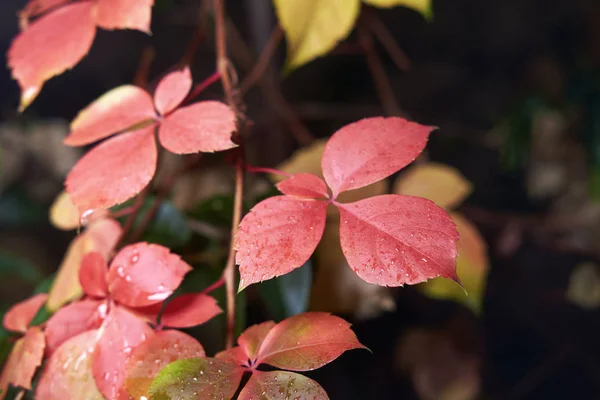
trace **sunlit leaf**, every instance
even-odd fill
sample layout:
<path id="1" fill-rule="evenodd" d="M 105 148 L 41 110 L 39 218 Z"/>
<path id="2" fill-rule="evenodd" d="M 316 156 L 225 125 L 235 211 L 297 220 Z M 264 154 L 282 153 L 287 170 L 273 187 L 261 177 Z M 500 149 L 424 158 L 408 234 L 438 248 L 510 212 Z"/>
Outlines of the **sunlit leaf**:
<path id="1" fill-rule="evenodd" d="M 109 399 L 126 397 L 125 381 L 127 374 L 127 364 L 134 349 L 154 333 L 151 328 L 143 321 L 122 307 L 113 304 L 101 329 L 102 333 L 97 345 L 92 362 L 93 375 L 97 386 L 102 394 Z"/>
<path id="2" fill-rule="evenodd" d="M 4 328 L 10 331 L 21 332 L 25 332 L 34 317 L 40 308 L 47 300 L 48 296 L 45 294 L 38 294 L 14 305 L 3 315 L 3 324 Z"/>
<path id="3" fill-rule="evenodd" d="M 433 15 L 432 10 L 432 0 L 361 0 L 365 3 L 376 7 L 387 8 L 398 6 L 403 6 L 414 10 L 419 12 L 427 19 L 431 19 Z"/>
<path id="4" fill-rule="evenodd" d="M 158 84 L 154 94 L 154 101 L 159 114 L 164 115 L 175 109 L 186 97 L 192 86 L 192 77 L 189 67 L 185 67 L 185 68 L 171 72 L 164 77 Z"/>
<path id="5" fill-rule="evenodd" d="M 161 325 L 177 328 L 187 328 L 199 325 L 211 319 L 222 312 L 221 308 L 217 304 L 216 300 L 212 297 L 201 293 L 189 293 L 177 297 L 168 303 L 161 315 Z"/>
<path id="6" fill-rule="evenodd" d="M 71 338 L 87 331 L 99 328 L 106 317 L 108 306 L 106 301 L 102 301 L 87 299 L 75 302 L 64 307 L 57 311 L 47 322 L 45 331 L 47 343 L 47 349 L 49 353 L 53 353 L 58 347 Z"/>
<path id="7" fill-rule="evenodd" d="M 210 358 L 196 358 L 175 361 L 162 369 L 151 385 L 149 392 L 153 400 L 167 400 L 171 399 L 184 400 L 211 399 L 222 399 L 227 400 L 231 399 L 237 390 L 244 371 L 242 368 L 232 363 Z"/>
<path id="8" fill-rule="evenodd" d="M 255 371 L 240 393 L 238 400 L 253 400 L 257 399 L 268 400 L 287 400 L 291 399 L 300 400 L 329 400 L 326 392 L 318 383 L 311 379 L 302 375 L 296 373 L 284 371 L 269 371 L 271 372 Z"/>
<path id="9" fill-rule="evenodd" d="M 172 153 L 181 154 L 187 154 L 201 152 L 212 152 L 226 150 L 238 146 L 231 141 L 231 136 L 236 128 L 236 117 L 234 113 L 226 104 L 215 101 L 203 101 L 178 109 L 164 119 L 159 129 L 159 139 L 161 144 Z"/>
<path id="10" fill-rule="evenodd" d="M 274 0 L 275 9 L 280 24 L 284 30 L 287 41 L 288 54 L 287 65 L 288 69 L 296 68 L 310 61 L 331 51 L 339 42 L 347 37 L 354 25 L 360 11 L 360 0 Z"/>
<path id="11" fill-rule="evenodd" d="M 390 118 L 377 117 L 362 120 L 345 126 L 334 133 L 327 143 L 322 156 L 322 167 L 325 180 L 332 190 L 334 198 L 342 191 L 356 189 L 371 184 L 389 176 L 410 163 L 420 154 L 426 145 L 429 134 L 434 128 L 425 126 L 396 117 Z"/>
<path id="12" fill-rule="evenodd" d="M 73 230 L 80 226 L 80 213 L 76 206 L 73 203 L 67 193 L 63 191 L 57 197 L 50 208 L 50 221 L 54 227 L 63 230 Z"/>
<path id="13" fill-rule="evenodd" d="M 470 194 L 472 190 L 472 185 L 457 169 L 446 165 L 431 162 L 414 166 L 400 176 L 395 183 L 393 192 L 399 194 L 422 197 L 433 201 L 442 208 L 451 209 L 461 204 Z"/>
<path id="14" fill-rule="evenodd" d="M 63 6 L 43 16 L 34 22 L 14 39 L 8 52 L 8 65 L 12 71 L 12 76 L 18 81 L 21 88 L 21 109 L 25 108 L 33 101 L 40 91 L 45 81 L 71 68 L 81 60 L 90 49 L 95 35 L 96 28 L 92 17 L 94 5 L 93 1 L 81 1 Z"/>
<path id="15" fill-rule="evenodd" d="M 457 254 L 456 243 L 458 239 L 458 233 L 449 215 L 431 201 L 417 197 L 396 195 L 384 195 L 370 198 L 353 203 L 340 204 L 341 219 L 340 228 L 341 245 L 350 267 L 366 282 L 388 286 L 397 286 L 420 283 L 428 279 L 440 276 L 456 280 L 455 261 Z"/>
<path id="16" fill-rule="evenodd" d="M 35 393 L 36 399 L 53 400 L 76 400 L 80 399 L 93 400 L 106 400 L 97 389 L 91 369 L 94 352 L 100 334 L 98 330 L 91 330 L 80 334 L 63 343 L 51 356 L 45 366 Z"/>
<path id="17" fill-rule="evenodd" d="M 310 257 L 321 238 L 324 229 L 326 217 L 326 203 L 321 201 L 299 199 L 288 196 L 276 196 L 263 201 L 254 207 L 243 219 L 240 225 L 236 239 L 236 262 L 239 266 L 241 279 L 240 284 L 240 290 L 251 284 L 285 274 L 303 265 Z"/>
<path id="18" fill-rule="evenodd" d="M 265 363 L 279 368 L 297 371 L 306 371 L 318 368 L 334 360 L 347 350 L 364 348 L 357 339 L 355 334 L 350 328 L 350 324 L 340 318 L 327 313 L 315 312 L 308 312 L 289 318 L 281 322 L 271 329 L 262 343 L 257 355 L 257 364 Z"/>
<path id="19" fill-rule="evenodd" d="M 75 238 L 68 247 L 65 255 L 59 267 L 58 272 L 50 290 L 47 305 L 48 309 L 52 311 L 56 311 L 63 305 L 69 301 L 82 295 L 83 291 L 79 279 L 79 270 L 82 258 L 90 245 L 88 237 L 83 234 Z"/>
<path id="20" fill-rule="evenodd" d="M 181 283 L 185 274 L 190 271 L 191 267 L 181 260 L 179 256 L 170 252 L 168 248 L 162 246 L 140 242 L 123 248 L 114 258 L 111 263 L 108 275 L 108 284 L 109 290 L 115 300 L 132 307 L 142 307 L 161 302 L 171 295 Z"/>
<path id="21" fill-rule="evenodd" d="M 122 134 L 108 140 L 98 145 L 81 158 L 68 175 L 65 183 L 66 189 L 75 204 L 82 212 L 99 208 L 104 209 L 123 202 L 134 196 L 148 185 L 155 173 L 157 158 L 157 150 L 154 135 L 154 127 L 150 126 L 136 131 Z"/>
<path id="22" fill-rule="evenodd" d="M 95 17 L 96 22 L 101 28 L 109 30 L 116 29 L 132 29 L 139 30 L 146 33 L 150 33 L 150 27 L 151 11 L 153 0 L 97 0 L 97 5 Z"/>
<path id="23" fill-rule="evenodd" d="M 71 122 L 69 135 L 65 138 L 64 143 L 70 146 L 79 146 L 86 145 L 107 137 L 131 127 L 143 121 L 154 118 L 156 115 L 151 97 L 144 89 L 131 85 L 124 85 L 115 88 L 104 94 L 79 112 L 75 119 Z"/>
<path id="24" fill-rule="evenodd" d="M 182 332 L 174 330 L 165 330 L 157 333 L 137 347 L 133 352 L 126 369 L 127 373 L 126 384 L 127 390 L 134 399 L 141 399 L 145 396 L 148 396 L 148 391 L 152 382 L 161 369 L 171 362 L 182 359 L 196 358 L 205 357 L 205 353 L 201 344 L 194 338 Z"/>

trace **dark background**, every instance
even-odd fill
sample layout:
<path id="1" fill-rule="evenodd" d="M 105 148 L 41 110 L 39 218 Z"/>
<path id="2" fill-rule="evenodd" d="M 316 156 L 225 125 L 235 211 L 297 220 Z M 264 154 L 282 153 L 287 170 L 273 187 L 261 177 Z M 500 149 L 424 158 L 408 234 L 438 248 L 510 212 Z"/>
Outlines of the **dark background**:
<path id="1" fill-rule="evenodd" d="M 395 292 L 398 310 L 366 321 L 354 321 L 358 338 L 374 352 L 351 352 L 313 375 L 334 399 L 465 399 L 471 397 L 428 397 L 414 388 L 419 376 L 433 376 L 432 387 L 475 359 L 481 382 L 480 393 L 471 399 L 600 399 L 600 314 L 595 306 L 584 308 L 568 302 L 565 296 L 572 271 L 583 262 L 596 262 L 600 251 L 594 179 L 597 164 L 600 169 L 599 132 L 597 127 L 600 42 L 600 3 L 590 0 L 434 0 L 434 20 L 427 24 L 419 14 L 406 9 L 372 10 L 384 21 L 413 64 L 409 72 L 400 71 L 380 46 L 376 45 L 402 112 L 421 123 L 439 126 L 427 149 L 430 159 L 456 166 L 474 185 L 475 191 L 460 209 L 480 228 L 489 246 L 491 261 L 483 312 L 478 317 L 457 304 L 427 299 L 410 287 Z M 58 160 L 76 159 L 78 153 L 63 153 L 52 132 L 40 135 L 35 124 L 68 121 L 85 105 L 112 87 L 132 81 L 145 45 L 155 48 L 157 56 L 149 75 L 155 79 L 181 57 L 196 29 L 198 3 L 185 0 L 163 0 L 154 7 L 151 38 L 136 32 L 99 32 L 90 53 L 71 71 L 49 81 L 25 114 L 17 116 L 18 88 L 6 69 L 0 75 L 1 136 L 3 167 L 0 178 L 0 250 L 26 258 L 37 270 L 28 278 L 0 270 L 0 302 L 3 309 L 29 295 L 40 279 L 55 270 L 73 233 L 58 232 L 48 224 L 45 211 L 61 188 L 65 170 L 55 166 Z M 315 61 L 282 79 L 272 76 L 278 88 L 314 136 L 326 137 L 344 124 L 368 116 L 385 114 L 364 57 L 342 47 L 327 57 Z M 277 105 L 262 91 L 253 89 L 245 99 L 254 126 L 248 147 L 249 156 L 257 165 L 272 166 L 286 159 L 299 145 L 276 111 Z M 269 0 L 229 1 L 228 11 L 255 56 L 265 46 L 275 21 Z M 544 136 L 526 123 L 537 112 L 558 111 L 566 124 L 560 143 L 573 152 L 546 152 Z M 539 133 L 545 163 L 566 165 L 567 176 L 560 188 L 542 195 L 531 195 L 539 155 L 534 144 Z M 437 337 L 431 342 L 415 342 L 419 359 L 427 359 L 424 375 L 399 366 L 398 343 L 417 328 Z M 25 4 L 16 0 L 0 1 L 0 48 L 4 54 L 18 29 L 16 14 Z M 206 37 L 194 59 L 194 76 L 201 79 L 214 71 L 213 39 Z M 8 176 L 6 160 L 10 153 L 20 158 Z M 282 47 L 272 63 L 275 68 L 282 67 L 285 53 Z M 205 96 L 219 99 L 220 88 L 214 86 Z M 249 321 L 262 315 L 250 307 Z M 249 71 L 237 62 L 238 72 L 243 76 Z"/>

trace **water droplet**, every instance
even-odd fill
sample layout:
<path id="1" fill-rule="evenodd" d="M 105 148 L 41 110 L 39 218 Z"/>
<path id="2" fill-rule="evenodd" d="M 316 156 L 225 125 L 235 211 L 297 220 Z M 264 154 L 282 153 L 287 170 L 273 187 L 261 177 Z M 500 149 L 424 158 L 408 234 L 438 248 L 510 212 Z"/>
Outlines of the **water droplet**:
<path id="1" fill-rule="evenodd" d="M 125 273 L 125 270 L 123 266 L 118 266 L 116 270 L 117 270 L 117 273 L 119 277 L 124 277 Z"/>
<path id="2" fill-rule="evenodd" d="M 126 275 L 125 277 L 125 281 L 129 282 L 131 281 L 131 277 L 130 275 Z"/>
<path id="3" fill-rule="evenodd" d="M 424 258 L 422 258 L 422 262 L 423 260 L 426 264 L 428 261 L 428 260 Z"/>

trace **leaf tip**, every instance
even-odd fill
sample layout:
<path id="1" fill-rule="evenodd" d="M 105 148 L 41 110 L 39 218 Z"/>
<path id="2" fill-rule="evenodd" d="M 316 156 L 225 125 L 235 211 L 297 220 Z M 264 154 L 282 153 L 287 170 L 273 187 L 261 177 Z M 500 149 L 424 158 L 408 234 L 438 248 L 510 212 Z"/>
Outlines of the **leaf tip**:
<path id="1" fill-rule="evenodd" d="M 21 113 L 30 105 L 40 92 L 41 87 L 35 86 L 30 86 L 23 89 L 18 110 Z"/>

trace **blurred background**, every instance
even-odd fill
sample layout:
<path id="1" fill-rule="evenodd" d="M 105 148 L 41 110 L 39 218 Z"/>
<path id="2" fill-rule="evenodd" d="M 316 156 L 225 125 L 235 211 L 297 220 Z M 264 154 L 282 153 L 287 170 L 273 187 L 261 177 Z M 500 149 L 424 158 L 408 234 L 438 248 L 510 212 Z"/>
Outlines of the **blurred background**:
<path id="1" fill-rule="evenodd" d="M 394 289 L 374 287 L 356 279 L 340 254 L 335 212 L 314 258 L 291 275 L 251 287 L 239 296 L 239 328 L 267 319 L 279 319 L 307 309 L 332 311 L 351 321 L 360 340 L 373 351 L 352 351 L 312 375 L 334 399 L 411 399 L 444 400 L 491 399 L 600 399 L 600 42 L 600 3 L 594 0 L 433 0 L 431 21 L 409 8 L 376 9 L 364 6 L 355 31 L 330 53 L 284 75 L 286 51 L 270 0 L 232 0 L 228 2 L 230 54 L 245 91 L 244 98 L 252 128 L 247 137 L 247 156 L 252 165 L 318 173 L 323 141 L 341 126 L 366 116 L 397 115 L 440 128 L 431 137 L 426 153 L 405 171 L 366 190 L 370 195 L 388 192 L 421 194 L 448 208 L 462 233 L 459 274 L 469 294 L 446 282 Z M 37 100 L 21 115 L 16 113 L 20 91 L 6 68 L 0 76 L 0 312 L 37 291 L 46 291 L 76 232 L 57 229 L 50 222 L 47 211 L 63 187 L 64 177 L 85 150 L 62 145 L 70 121 L 78 111 L 107 90 L 132 81 L 153 84 L 173 65 L 189 54 L 196 83 L 213 74 L 215 59 L 211 23 L 196 0 L 155 0 L 151 36 L 131 31 L 99 32 L 90 53 L 74 69 L 47 82 Z M 148 228 L 143 239 L 170 246 L 195 268 L 181 290 L 197 290 L 215 281 L 224 265 L 232 203 L 232 168 L 221 154 L 203 158 L 180 179 Z M 4 55 L 18 30 L 17 12 L 26 4 L 21 0 L 0 1 L 0 47 Z M 222 344 L 222 320 L 192 330 L 212 355 Z M 274 193 L 269 176 L 251 175 L 247 189 L 247 207 Z M 278 44 L 263 73 L 248 79 L 264 48 Z M 164 160 L 161 172 L 168 175 L 181 159 Z M 222 89 L 215 84 L 202 97 L 220 99 Z"/>

